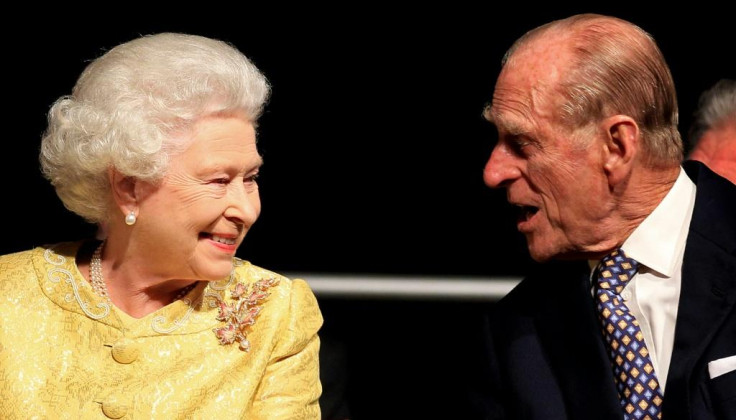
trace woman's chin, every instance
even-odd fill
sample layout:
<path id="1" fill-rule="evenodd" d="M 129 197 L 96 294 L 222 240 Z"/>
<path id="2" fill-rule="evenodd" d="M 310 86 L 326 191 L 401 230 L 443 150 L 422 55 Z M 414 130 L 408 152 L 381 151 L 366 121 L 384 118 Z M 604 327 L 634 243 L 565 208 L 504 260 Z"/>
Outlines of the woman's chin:
<path id="1" fill-rule="evenodd" d="M 198 270 L 198 273 L 201 278 L 197 280 L 208 281 L 217 281 L 225 279 L 230 275 L 233 269 L 232 261 L 227 262 L 222 262 L 212 263 L 208 266 L 203 268 L 202 270 Z"/>

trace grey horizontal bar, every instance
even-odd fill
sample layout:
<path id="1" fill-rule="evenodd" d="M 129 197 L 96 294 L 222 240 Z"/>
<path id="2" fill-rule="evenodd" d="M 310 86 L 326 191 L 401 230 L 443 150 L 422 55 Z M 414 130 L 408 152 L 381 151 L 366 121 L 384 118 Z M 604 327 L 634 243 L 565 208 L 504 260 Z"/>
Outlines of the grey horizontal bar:
<path id="1" fill-rule="evenodd" d="M 467 277 L 453 276 L 449 277 L 361 275 L 340 274 L 292 273 L 284 273 L 291 278 L 300 278 L 306 280 L 316 295 L 320 297 L 361 298 L 394 298 L 427 299 L 480 300 L 497 300 L 504 296 L 521 281 L 521 278 L 509 277 Z"/>

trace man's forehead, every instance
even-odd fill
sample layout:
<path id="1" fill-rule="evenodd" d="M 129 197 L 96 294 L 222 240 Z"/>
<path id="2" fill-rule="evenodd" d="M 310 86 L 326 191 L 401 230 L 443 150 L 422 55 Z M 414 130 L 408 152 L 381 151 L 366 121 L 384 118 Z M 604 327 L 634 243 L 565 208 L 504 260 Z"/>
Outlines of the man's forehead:
<path id="1" fill-rule="evenodd" d="M 520 81 L 525 81 L 531 86 L 538 86 L 539 84 L 552 85 L 560 81 L 564 75 L 568 72 L 571 59 L 571 53 L 569 49 L 563 45 L 540 41 L 528 47 L 517 51 L 504 69 L 507 75 L 513 76 Z"/>
<path id="2" fill-rule="evenodd" d="M 500 130 L 512 134 L 524 134 L 531 131 L 536 121 L 540 119 L 554 119 L 556 114 L 551 102 L 551 93 L 555 88 L 544 81 L 536 81 L 532 83 L 523 83 L 515 84 L 509 80 L 508 83 L 501 83 L 497 84 L 492 104 L 487 114 L 488 119 Z"/>

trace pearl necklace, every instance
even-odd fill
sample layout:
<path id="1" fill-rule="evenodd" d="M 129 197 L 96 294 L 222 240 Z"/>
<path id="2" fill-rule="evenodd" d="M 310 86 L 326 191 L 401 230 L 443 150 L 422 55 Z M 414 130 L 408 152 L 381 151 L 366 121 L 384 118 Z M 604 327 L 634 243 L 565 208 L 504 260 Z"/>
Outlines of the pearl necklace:
<path id="1" fill-rule="evenodd" d="M 105 242 L 103 241 L 96 249 L 93 254 L 90 263 L 90 283 L 95 293 L 99 296 L 109 301 L 110 300 L 104 280 L 102 272 L 101 255 Z M 198 285 L 196 281 L 191 284 L 186 286 L 180 290 L 172 301 L 179 300 L 185 296 Z"/>

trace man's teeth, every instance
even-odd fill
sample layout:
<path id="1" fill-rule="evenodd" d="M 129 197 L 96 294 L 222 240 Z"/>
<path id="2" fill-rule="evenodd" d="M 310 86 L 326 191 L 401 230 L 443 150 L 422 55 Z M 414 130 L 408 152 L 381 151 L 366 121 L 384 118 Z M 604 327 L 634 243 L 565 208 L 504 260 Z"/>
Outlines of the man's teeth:
<path id="1" fill-rule="evenodd" d="M 220 243 L 230 245 L 234 245 L 236 242 L 236 240 L 222 237 L 214 235 L 211 236 L 212 240 L 213 240 Z"/>

